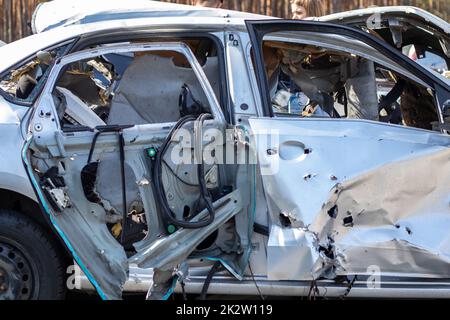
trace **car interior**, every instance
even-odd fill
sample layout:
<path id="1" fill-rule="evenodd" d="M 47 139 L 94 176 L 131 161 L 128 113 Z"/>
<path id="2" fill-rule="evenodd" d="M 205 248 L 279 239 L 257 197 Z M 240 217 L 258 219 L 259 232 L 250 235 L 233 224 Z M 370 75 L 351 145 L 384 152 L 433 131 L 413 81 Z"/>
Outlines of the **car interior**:
<path id="1" fill-rule="evenodd" d="M 318 45 L 284 42 L 268 39 L 264 43 L 263 51 L 267 77 L 269 81 L 270 93 L 274 115 L 279 116 L 320 117 L 345 119 L 362 119 L 432 130 L 434 125 L 438 120 L 438 115 L 433 94 L 425 86 L 412 80 L 404 75 L 381 63 L 359 55 L 355 52 L 345 51 Z"/>
<path id="2" fill-rule="evenodd" d="M 186 60 L 180 53 L 162 51 L 158 52 L 127 54 L 111 54 L 86 61 L 77 62 L 67 67 L 64 73 L 59 79 L 54 94 L 56 99 L 60 98 L 71 105 L 64 116 L 64 127 L 69 128 L 73 126 L 84 125 L 90 126 L 85 117 L 92 110 L 100 119 L 93 120 L 95 124 L 101 125 L 124 124 L 138 124 L 176 122 L 183 115 L 182 105 L 195 102 L 204 109 L 208 109 L 207 100 L 199 83 Z M 215 53 L 214 44 L 211 40 L 189 40 L 185 42 L 194 51 L 215 93 L 219 96 L 220 72 L 218 58 Z M 77 116 L 76 111 L 86 109 L 84 114 Z M 98 47 L 106 47 L 107 44 Z M 151 89 L 151 95 L 148 94 Z"/>

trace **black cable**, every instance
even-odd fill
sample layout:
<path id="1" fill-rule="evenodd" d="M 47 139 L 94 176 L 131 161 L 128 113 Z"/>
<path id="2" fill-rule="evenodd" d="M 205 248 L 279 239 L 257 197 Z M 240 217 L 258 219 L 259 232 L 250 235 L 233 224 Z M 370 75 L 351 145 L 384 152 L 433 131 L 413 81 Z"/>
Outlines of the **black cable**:
<path id="1" fill-rule="evenodd" d="M 260 296 L 261 300 L 265 300 L 265 298 L 262 293 L 256 280 L 254 276 L 254 274 L 252 270 L 251 264 L 249 262 L 249 270 L 251 274 L 252 279 L 258 292 Z"/>
<path id="2" fill-rule="evenodd" d="M 125 229 L 127 221 L 127 214 L 128 216 L 127 207 L 126 189 L 125 176 L 125 157 L 124 144 L 125 144 L 122 130 L 120 130 L 119 133 L 119 143 L 120 159 L 121 181 L 122 192 L 123 210 L 122 214 L 123 218 L 121 237 L 121 241 L 122 245 L 124 242 L 125 236 Z"/>
<path id="3" fill-rule="evenodd" d="M 87 162 L 89 164 L 92 160 L 93 153 L 95 149 L 97 140 L 100 135 L 104 133 L 117 132 L 124 131 L 122 130 L 127 129 L 132 127 L 135 125 L 101 125 L 103 126 L 98 126 L 95 128 L 97 131 L 95 134 L 92 142 L 91 145 Z"/>
<path id="4" fill-rule="evenodd" d="M 208 219 L 195 222 L 182 220 L 178 220 L 170 208 L 164 190 L 164 186 L 162 180 L 162 164 L 164 155 L 167 150 L 176 131 L 183 126 L 187 122 L 196 120 L 195 116 L 189 115 L 180 119 L 170 132 L 156 156 L 154 172 L 155 192 L 160 204 L 162 213 L 167 220 L 172 224 L 182 228 L 193 229 L 201 228 L 211 224 L 215 217 L 215 212 L 212 203 L 211 197 L 207 189 L 204 177 L 204 167 L 202 159 L 200 159 L 200 163 L 197 170 L 201 196 L 205 202 L 205 206 L 208 211 L 209 215 Z M 201 127 L 204 121 L 213 117 L 209 114 L 202 114 L 198 119 Z M 203 146 L 196 146 L 201 148 Z"/>
<path id="5" fill-rule="evenodd" d="M 199 185 L 200 187 L 200 193 L 202 198 L 205 202 L 205 204 L 210 216 L 208 223 L 209 225 L 214 219 L 215 213 L 214 211 L 212 198 L 207 188 L 207 185 L 205 179 L 204 164 L 202 156 L 199 160 L 199 164 L 197 168 Z M 200 126 L 203 126 L 204 120 L 208 119 L 213 117 L 209 114 L 204 114 L 199 117 Z M 202 150 L 198 154 L 203 155 L 203 151 L 202 151 L 203 146 L 200 142 L 200 146 L 196 146 Z"/>
<path id="6" fill-rule="evenodd" d="M 348 286 L 345 292 L 341 297 L 341 299 L 345 299 L 350 293 L 357 279 L 357 275 L 355 275 L 351 281 L 350 281 Z"/>
<path id="7" fill-rule="evenodd" d="M 308 299 L 311 300 L 315 300 L 317 295 L 321 294 L 320 293 L 319 289 L 318 289 L 316 280 L 312 280 L 310 286 L 310 287 L 308 295 Z"/>
<path id="8" fill-rule="evenodd" d="M 92 141 L 91 145 L 87 162 L 87 164 L 91 163 L 93 154 L 96 144 L 97 140 L 99 136 L 99 135 L 103 133 L 102 131 L 97 131 L 94 135 L 93 141 Z"/>
<path id="9" fill-rule="evenodd" d="M 221 262 L 217 260 L 211 268 L 206 278 L 202 289 L 201 294 L 199 298 L 201 300 L 206 300 L 207 291 L 208 291 L 210 284 L 215 273 L 220 270 L 221 266 Z"/>
<path id="10" fill-rule="evenodd" d="M 124 236 L 127 217 L 127 201 L 126 194 L 125 171 L 125 153 L 124 149 L 125 147 L 125 143 L 123 135 L 123 130 L 129 128 L 133 127 L 133 125 L 107 125 L 103 126 L 96 126 L 97 131 L 94 136 L 90 149 L 87 162 L 89 164 L 91 163 L 96 144 L 98 138 L 101 134 L 110 132 L 114 132 L 118 133 L 119 141 L 120 162 L 121 176 L 122 202 L 123 200 L 123 219 L 122 226 L 121 239 L 122 245 L 124 242 Z"/>
<path id="11" fill-rule="evenodd" d="M 183 300 L 185 301 L 189 300 L 187 298 L 187 296 L 185 288 L 185 283 L 186 282 L 182 281 L 180 283 L 182 291 Z"/>
<path id="12" fill-rule="evenodd" d="M 269 231 L 269 227 L 259 224 L 255 222 L 253 226 L 253 228 L 254 232 L 268 237 L 270 233 Z"/>

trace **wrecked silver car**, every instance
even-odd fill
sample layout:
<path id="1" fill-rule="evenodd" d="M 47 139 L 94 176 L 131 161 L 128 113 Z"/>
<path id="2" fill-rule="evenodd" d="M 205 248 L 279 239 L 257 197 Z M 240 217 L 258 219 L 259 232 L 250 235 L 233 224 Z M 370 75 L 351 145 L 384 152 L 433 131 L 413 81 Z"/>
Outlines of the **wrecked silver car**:
<path id="1" fill-rule="evenodd" d="M 62 298 L 65 268 L 73 259 L 79 269 L 72 289 L 97 291 L 103 299 L 120 299 L 124 291 L 147 291 L 147 299 L 166 299 L 174 292 L 244 295 L 398 297 L 450 297 L 450 244 L 446 230 L 450 227 L 450 82 L 443 75 L 450 65 L 448 24 L 417 9 L 409 8 L 407 20 L 401 7 L 397 12 L 367 12 L 368 18 L 377 13 L 376 27 L 330 15 L 329 22 L 281 20 L 238 12 L 136 1 L 134 8 L 123 8 L 113 1 L 100 9 L 84 0 L 71 5 L 72 15 L 46 21 L 45 16 L 61 9 L 63 0 L 41 4 L 34 16 L 35 35 L 0 48 L 0 55 L 7 57 L 0 62 L 0 129 L 4 138 L 0 167 L 0 299 Z M 418 57 L 436 55 L 441 65 L 433 69 L 410 58 L 413 51 Z M 415 30 L 409 19 L 423 21 Z M 418 35 L 427 32 L 427 41 Z"/>

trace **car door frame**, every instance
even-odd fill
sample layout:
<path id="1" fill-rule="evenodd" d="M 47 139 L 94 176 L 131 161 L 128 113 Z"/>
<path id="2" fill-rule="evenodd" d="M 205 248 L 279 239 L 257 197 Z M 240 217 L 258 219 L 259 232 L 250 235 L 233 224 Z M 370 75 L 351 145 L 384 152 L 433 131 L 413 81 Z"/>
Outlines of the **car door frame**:
<path id="1" fill-rule="evenodd" d="M 226 121 L 216 96 L 203 70 L 192 51 L 186 44 L 179 42 L 170 43 L 166 42 L 154 43 L 121 44 L 75 52 L 58 59 L 53 66 L 46 83 L 34 106 L 29 121 L 29 134 L 22 150 L 22 159 L 39 203 L 49 220 L 53 229 L 63 241 L 65 245 L 77 263 L 103 299 L 107 299 L 112 296 L 105 292 L 80 257 L 73 242 L 69 239 L 53 217 L 52 210 L 32 172 L 33 169 L 27 155 L 28 149 L 35 134 L 53 143 L 54 157 L 62 156 L 64 147 L 57 135 L 65 133 L 58 119 L 57 111 L 52 98 L 52 93 L 64 67 L 73 62 L 91 58 L 110 53 L 166 51 L 174 51 L 183 54 L 189 62 L 203 90 L 210 105 L 213 119 L 207 122 L 211 125 L 222 128 L 226 127 Z M 142 130 L 161 133 L 163 130 L 168 132 L 175 123 L 160 123 Z M 70 131 L 70 136 L 76 138 L 77 134 L 85 135 L 88 131 L 94 134 L 95 128 L 80 127 Z M 131 129 L 141 126 L 133 125 Z"/>
<path id="2" fill-rule="evenodd" d="M 269 86 L 265 72 L 262 48 L 263 39 L 266 34 L 274 32 L 286 31 L 293 32 L 297 31 L 302 32 L 312 32 L 332 34 L 349 37 L 364 42 L 390 59 L 397 62 L 404 69 L 420 79 L 435 91 L 435 97 L 437 101 L 439 121 L 443 124 L 444 120 L 443 111 L 445 107 L 445 103 L 450 99 L 450 89 L 448 83 L 423 67 L 396 50 L 383 41 L 370 34 L 352 27 L 337 24 L 312 21 L 286 20 L 277 20 L 247 20 L 246 24 L 253 48 L 253 56 L 255 61 L 256 75 L 262 101 L 264 116 L 274 117 L 270 102 L 270 93 Z"/>

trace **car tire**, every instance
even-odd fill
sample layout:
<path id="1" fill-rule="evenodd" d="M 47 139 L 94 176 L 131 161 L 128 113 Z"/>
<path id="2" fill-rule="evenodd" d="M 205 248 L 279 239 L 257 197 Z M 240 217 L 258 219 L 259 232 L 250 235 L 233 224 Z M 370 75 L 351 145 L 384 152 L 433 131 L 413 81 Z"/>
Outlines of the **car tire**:
<path id="1" fill-rule="evenodd" d="M 22 300 L 57 300 L 64 299 L 65 295 L 65 279 L 64 264 L 59 251 L 55 243 L 45 231 L 42 227 L 23 214 L 13 211 L 0 209 L 0 300 L 9 300 L 13 299 Z"/>

